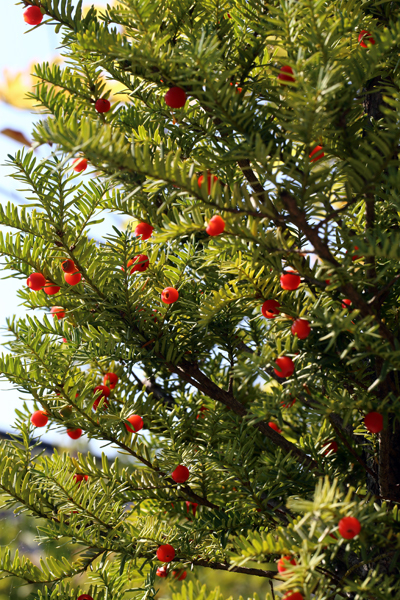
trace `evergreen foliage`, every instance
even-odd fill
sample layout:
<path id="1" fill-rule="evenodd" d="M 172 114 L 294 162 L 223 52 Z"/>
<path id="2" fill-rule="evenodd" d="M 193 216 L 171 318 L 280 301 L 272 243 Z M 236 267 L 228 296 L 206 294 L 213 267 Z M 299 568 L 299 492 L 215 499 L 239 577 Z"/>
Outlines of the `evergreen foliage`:
<path id="1" fill-rule="evenodd" d="M 158 588 L 156 551 L 161 544 L 171 544 L 177 553 L 169 568 L 193 571 L 173 599 L 219 600 L 221 593 L 192 585 L 198 566 L 253 575 L 271 580 L 270 600 L 298 591 L 306 600 L 386 600 L 399 597 L 400 391 L 399 259 L 400 255 L 399 86 L 400 4 L 379 0 L 230 0 L 120 0 L 101 15 L 93 8 L 83 17 L 81 0 L 24 0 L 25 6 L 39 6 L 45 16 L 40 27 L 53 26 L 61 35 L 65 64 L 36 66 L 37 87 L 32 97 L 44 114 L 33 133 L 36 145 L 49 148 L 47 160 L 38 160 L 33 150 L 8 157 L 16 179 L 30 204 L 23 208 L 9 204 L 0 210 L 0 222 L 12 231 L 0 236 L 3 267 L 22 280 L 19 297 L 29 311 L 25 319 L 9 319 L 8 353 L 0 359 L 0 373 L 33 401 L 16 415 L 21 437 L 0 445 L 0 487 L 6 506 L 46 521 L 39 529 L 41 541 L 79 544 L 72 561 L 49 556 L 38 565 L 2 550 L 0 571 L 36 585 L 31 598 L 53 600 L 88 594 L 96 600 L 154 599 Z M 87 436 L 118 448 L 125 461 L 96 460 L 91 454 L 38 456 L 31 446 L 38 433 L 29 421 L 32 410 L 46 410 L 51 429 L 81 428 Z M 100 242 L 90 238 L 89 228 L 103 218 L 104 211 L 125 215 L 130 221 L 125 231 L 115 228 Z M 36 271 L 61 290 L 55 295 L 30 291 L 23 280 Z M 94 389 L 109 371 L 118 374 L 119 382 L 94 411 Z M 361 534 L 347 541 L 338 533 L 339 520 L 350 515 L 361 522 Z M 187 93 L 186 107 L 173 110 L 163 100 L 170 87 L 180 87 Z M 60 262 L 72 259 L 83 280 L 74 286 L 66 284 Z M 384 428 L 378 435 L 367 430 L 362 419 L 373 410 L 384 416 Z M 301 317 L 311 322 L 311 333 L 304 341 L 291 334 L 292 320 Z M 298 290 L 282 290 L 280 276 L 292 268 L 302 276 Z M 277 377 L 276 358 L 290 356 L 296 365 L 293 376 Z M 215 214 L 225 219 L 225 231 L 216 237 L 206 234 L 206 225 Z M 266 320 L 260 310 L 268 298 L 280 301 L 280 314 Z M 72 160 L 82 154 L 90 163 L 90 177 L 72 171 Z M 178 485 L 170 476 L 179 463 L 190 468 L 189 480 Z M 161 303 L 161 291 L 168 286 L 180 291 L 177 303 Z M 130 259 L 148 255 L 150 268 L 131 273 Z M 276 560 L 289 554 L 298 563 L 282 574 L 277 571 Z M 132 413 L 143 417 L 144 429 L 136 434 L 126 430 Z M 156 228 L 145 242 L 133 231 L 139 221 Z M 109 95 L 107 80 L 122 84 L 124 104 Z M 90 587 L 76 590 L 74 575 L 89 572 Z M 99 98 L 111 99 L 111 111 L 99 114 L 94 107 Z M 66 319 L 51 319 L 50 307 L 63 306 Z M 292 67 L 292 82 L 278 78 L 282 66 Z M 374 39 L 361 47 L 358 34 L 365 29 Z M 309 155 L 320 144 L 325 155 L 317 160 Z M 89 476 L 78 484 L 75 474 Z M 333 440 L 339 449 L 326 450 Z"/>

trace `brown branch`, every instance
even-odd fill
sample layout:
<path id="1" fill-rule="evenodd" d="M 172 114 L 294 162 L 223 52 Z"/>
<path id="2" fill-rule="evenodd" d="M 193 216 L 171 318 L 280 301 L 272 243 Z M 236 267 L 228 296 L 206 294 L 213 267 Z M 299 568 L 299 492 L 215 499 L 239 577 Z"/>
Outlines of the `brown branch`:
<path id="1" fill-rule="evenodd" d="M 239 573 L 267 578 L 271 579 L 275 579 L 279 574 L 275 571 L 267 571 L 255 568 L 237 567 L 224 563 L 214 562 L 210 562 L 201 559 L 197 559 L 190 562 L 194 565 L 212 569 L 217 570 L 227 571 Z"/>
<path id="2" fill-rule="evenodd" d="M 168 364 L 169 369 L 184 379 L 200 391 L 211 398 L 225 405 L 242 418 L 250 415 L 246 408 L 230 393 L 219 387 L 204 374 L 200 370 L 197 365 L 183 361 L 177 365 Z M 254 427 L 258 429 L 276 445 L 286 452 L 292 454 L 301 464 L 306 465 L 313 470 L 317 471 L 319 467 L 317 463 L 312 459 L 302 450 L 289 441 L 270 427 L 267 422 L 262 421 L 254 423 Z"/>
<path id="3" fill-rule="evenodd" d="M 305 213 L 298 208 L 296 199 L 285 190 L 280 193 L 283 204 L 290 214 L 291 220 L 306 236 L 308 240 L 312 243 L 318 256 L 338 269 L 341 268 L 341 265 L 332 254 L 327 244 L 321 240 L 316 229 L 313 228 L 308 222 Z M 379 331 L 381 335 L 393 348 L 395 347 L 394 338 L 392 334 L 382 322 L 376 314 L 372 307 L 364 300 L 351 283 L 348 282 L 341 285 L 341 289 L 352 302 L 357 309 L 359 309 L 362 316 L 371 316 L 379 323 Z"/>

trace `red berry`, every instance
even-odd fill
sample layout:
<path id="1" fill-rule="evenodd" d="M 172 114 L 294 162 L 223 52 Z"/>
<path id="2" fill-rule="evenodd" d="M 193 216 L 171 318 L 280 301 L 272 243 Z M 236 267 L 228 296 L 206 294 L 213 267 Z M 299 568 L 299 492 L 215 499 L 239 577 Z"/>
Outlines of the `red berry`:
<path id="1" fill-rule="evenodd" d="M 293 375 L 295 370 L 295 366 L 291 358 L 286 356 L 281 356 L 283 357 L 278 357 L 275 361 L 277 367 L 274 368 L 274 371 L 277 376 L 281 378 L 285 378 Z"/>
<path id="2" fill-rule="evenodd" d="M 207 409 L 209 408 L 204 407 L 206 406 L 201 406 L 199 410 L 200 415 L 199 413 L 196 417 L 196 419 L 197 421 L 200 417 L 203 418 L 206 416 L 203 414 L 202 413 L 209 410 Z"/>
<path id="3" fill-rule="evenodd" d="M 61 267 L 65 274 L 66 273 L 71 274 L 77 272 L 78 270 L 76 266 L 72 260 L 68 259 L 66 260 L 65 260 L 61 263 Z"/>
<path id="4" fill-rule="evenodd" d="M 27 286 L 33 291 L 38 291 L 42 289 L 46 283 L 46 280 L 44 276 L 40 273 L 32 273 L 27 279 Z"/>
<path id="5" fill-rule="evenodd" d="M 137 272 L 142 272 L 146 271 L 149 266 L 149 260 L 147 256 L 148 255 L 138 255 L 128 261 L 127 266 L 129 267 L 132 265 L 134 265 L 131 270 L 130 273 Z"/>
<path id="6" fill-rule="evenodd" d="M 282 433 L 281 429 L 278 426 L 275 422 L 270 422 L 268 423 L 269 427 L 270 427 L 278 433 Z"/>
<path id="7" fill-rule="evenodd" d="M 77 482 L 80 486 L 80 484 L 83 480 L 87 481 L 88 479 L 88 475 L 79 474 L 75 474 L 73 478 L 74 478 L 76 484 Z"/>
<path id="8" fill-rule="evenodd" d="M 46 280 L 45 286 L 44 286 L 43 290 L 46 295 L 53 295 L 57 294 L 60 290 L 60 286 L 58 286 Z"/>
<path id="9" fill-rule="evenodd" d="M 83 594 L 81 595 L 76 599 L 79 600 L 93 600 L 93 597 L 87 594 Z M 75 513 L 78 511 L 72 511 Z"/>
<path id="10" fill-rule="evenodd" d="M 80 272 L 76 272 L 72 274 L 68 273 L 64 273 L 64 278 L 67 284 L 68 284 L 72 286 L 77 285 L 81 280 L 82 276 Z"/>
<path id="11" fill-rule="evenodd" d="M 177 571 L 172 571 L 172 573 L 173 577 L 179 581 L 185 580 L 187 576 L 187 572 L 184 570 L 179 570 Z"/>
<path id="12" fill-rule="evenodd" d="M 192 509 L 193 516 L 195 516 L 197 511 L 198 503 L 187 501 L 185 502 L 186 506 L 187 513 L 189 513 L 190 509 L 191 507 Z"/>
<path id="13" fill-rule="evenodd" d="M 264 317 L 268 319 L 272 319 L 274 318 L 279 314 L 280 310 L 280 303 L 276 300 L 266 300 L 263 304 L 261 310 L 262 313 Z"/>
<path id="14" fill-rule="evenodd" d="M 290 569 L 290 564 L 295 566 L 297 563 L 295 559 L 290 557 L 291 556 L 284 556 L 277 561 L 277 566 L 279 574 L 280 573 L 282 573 L 289 569 Z"/>
<path id="15" fill-rule="evenodd" d="M 282 289 L 291 291 L 295 290 L 299 287 L 300 283 L 300 276 L 296 273 L 292 271 L 285 273 L 281 275 L 280 280 L 280 282 Z"/>
<path id="16" fill-rule="evenodd" d="M 338 451 L 338 445 L 336 441 L 334 440 L 330 440 L 332 441 L 327 441 L 327 442 L 323 444 L 323 448 L 325 448 L 324 453 L 325 456 L 329 454 L 327 453 L 333 452 L 335 452 L 334 453 Z"/>
<path id="17" fill-rule="evenodd" d="M 99 385 L 94 388 L 94 395 L 98 395 L 98 392 L 101 391 L 101 393 L 99 397 L 94 401 L 93 406 L 94 410 L 97 410 L 99 404 L 102 399 L 104 398 L 103 407 L 103 409 L 106 409 L 109 405 L 109 401 L 108 403 L 107 399 L 110 394 L 110 390 L 108 386 L 103 385 Z"/>
<path id="18" fill-rule="evenodd" d="M 345 309 L 351 306 L 352 302 L 350 299 L 343 299 L 342 302 L 342 308 Z"/>
<path id="19" fill-rule="evenodd" d="M 37 410 L 39 411 L 36 411 L 32 414 L 30 419 L 32 424 L 36 427 L 44 427 L 48 422 L 48 417 L 46 411 L 42 410 Z"/>
<path id="20" fill-rule="evenodd" d="M 363 48 L 367 48 L 368 47 L 366 43 L 367 42 L 368 42 L 373 45 L 376 43 L 370 32 L 366 30 L 362 30 L 359 35 L 358 37 L 358 41 L 361 47 Z"/>
<path id="21" fill-rule="evenodd" d="M 224 232 L 225 227 L 225 223 L 224 219 L 220 216 L 219 215 L 215 215 L 215 216 L 211 218 L 206 229 L 207 234 L 211 236 L 214 236 L 219 235 Z"/>
<path id="22" fill-rule="evenodd" d="M 54 319 L 57 315 L 57 319 L 59 320 L 65 318 L 66 313 L 65 312 L 64 308 L 59 306 L 53 306 L 50 311 L 53 316 Z"/>
<path id="23" fill-rule="evenodd" d="M 308 321 L 304 319 L 296 319 L 293 323 L 291 327 L 291 331 L 293 335 L 298 335 L 296 336 L 300 339 L 304 339 L 308 337 L 310 333 L 311 330 L 310 325 Z"/>
<path id="24" fill-rule="evenodd" d="M 189 478 L 190 474 L 189 470 L 186 466 L 182 465 L 178 465 L 171 475 L 172 479 L 177 483 L 182 483 L 186 482 Z"/>
<path id="25" fill-rule="evenodd" d="M 315 162 L 321 159 L 325 156 L 323 150 L 322 146 L 318 145 L 310 152 L 309 157 L 311 160 L 311 162 Z"/>
<path id="26" fill-rule="evenodd" d="M 365 426 L 370 432 L 375 433 L 379 433 L 383 428 L 383 415 L 377 412 L 371 412 L 365 416 L 364 421 Z"/>
<path id="27" fill-rule="evenodd" d="M 126 420 L 130 422 L 133 428 L 129 427 L 125 422 L 125 426 L 128 432 L 132 432 L 130 433 L 136 432 L 136 433 L 143 428 L 143 420 L 141 416 L 139 415 L 130 415 Z"/>
<path id="28" fill-rule="evenodd" d="M 304 599 L 301 593 L 299 592 L 289 592 L 281 599 L 284 600 L 304 600 Z"/>
<path id="29" fill-rule="evenodd" d="M 88 165 L 88 162 L 86 158 L 81 157 L 76 159 L 73 162 L 74 167 L 74 171 L 79 172 L 85 171 Z"/>
<path id="30" fill-rule="evenodd" d="M 104 385 L 109 387 L 110 390 L 114 389 L 119 379 L 117 375 L 113 372 L 109 372 L 104 375 L 103 382 Z"/>
<path id="31" fill-rule="evenodd" d="M 175 550 L 172 545 L 168 544 L 165 544 L 158 547 L 157 552 L 157 559 L 161 561 L 162 562 L 170 562 L 174 559 L 175 555 Z"/>
<path id="32" fill-rule="evenodd" d="M 168 287 L 163 290 L 161 294 L 161 298 L 162 302 L 169 305 L 174 303 L 178 300 L 179 296 L 179 291 L 172 287 Z"/>
<path id="33" fill-rule="evenodd" d="M 95 106 L 95 110 L 99 113 L 106 113 L 110 111 L 111 105 L 108 99 L 102 98 L 101 98 L 96 101 Z"/>
<path id="34" fill-rule="evenodd" d="M 208 174 L 207 176 L 207 180 L 208 186 L 207 185 L 208 193 L 209 195 L 211 192 L 212 187 L 212 183 L 218 181 L 218 177 L 214 175 Z M 204 175 L 200 175 L 198 179 L 198 185 L 201 189 L 204 179 Z"/>
<path id="35" fill-rule="evenodd" d="M 75 440 L 81 437 L 82 433 L 82 429 L 78 428 L 76 429 L 69 429 L 68 428 L 67 433 L 69 437 Z"/>
<path id="36" fill-rule="evenodd" d="M 30 25 L 37 25 L 41 23 L 43 19 L 43 15 L 40 8 L 37 6 L 30 6 L 24 11 L 23 16 L 26 23 Z"/>
<path id="37" fill-rule="evenodd" d="M 338 529 L 341 536 L 345 539 L 352 539 L 361 532 L 361 525 L 357 518 L 349 516 L 351 517 L 345 517 L 340 520 L 338 525 Z"/>
<path id="38" fill-rule="evenodd" d="M 164 566 L 160 566 L 162 567 L 157 568 L 156 575 L 162 578 L 166 578 L 168 574 L 167 568 Z"/>
<path id="39" fill-rule="evenodd" d="M 287 401 L 283 400 L 281 402 L 281 406 L 284 408 L 291 408 L 294 404 L 296 402 L 296 398 L 292 398 L 290 395 L 289 398 Z"/>
<path id="40" fill-rule="evenodd" d="M 293 75 L 293 69 L 289 66 L 282 66 L 278 75 L 277 78 L 280 82 L 295 82 L 295 78 L 291 75 Z"/>
<path id="41" fill-rule="evenodd" d="M 144 222 L 143 223 L 139 223 L 136 227 L 134 232 L 136 236 L 141 236 L 142 241 L 144 241 L 150 238 L 153 232 L 154 228 L 154 227 Z"/>
<path id="42" fill-rule="evenodd" d="M 186 93 L 182 88 L 178 87 L 171 87 L 165 95 L 164 98 L 167 105 L 172 108 L 181 108 L 185 106 L 186 100 Z"/>

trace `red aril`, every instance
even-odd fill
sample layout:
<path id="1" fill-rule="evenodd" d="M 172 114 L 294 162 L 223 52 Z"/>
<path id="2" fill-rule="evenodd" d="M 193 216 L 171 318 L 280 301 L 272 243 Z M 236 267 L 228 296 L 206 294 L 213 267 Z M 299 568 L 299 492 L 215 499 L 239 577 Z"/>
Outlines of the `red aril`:
<path id="1" fill-rule="evenodd" d="M 154 227 L 149 224 L 142 222 L 137 225 L 134 231 L 135 235 L 141 237 L 142 241 L 144 241 L 150 238 L 153 232 L 154 228 Z"/>
<path id="2" fill-rule="evenodd" d="M 191 508 L 194 517 L 196 515 L 197 507 L 198 507 L 198 503 L 187 501 L 185 502 L 186 506 L 186 510 L 189 515 L 190 509 Z"/>
<path id="3" fill-rule="evenodd" d="M 212 193 L 211 192 L 212 187 L 212 183 L 218 181 L 218 177 L 214 175 L 208 174 L 207 177 L 207 186 L 208 194 Z M 201 188 L 205 179 L 204 175 L 200 175 L 198 179 L 198 186 Z"/>
<path id="4" fill-rule="evenodd" d="M 281 356 L 283 357 L 278 357 L 275 361 L 277 366 L 273 369 L 276 375 L 281 378 L 285 378 L 291 376 L 295 370 L 295 366 L 291 358 L 286 356 Z"/>
<path id="5" fill-rule="evenodd" d="M 300 276 L 296 273 L 292 271 L 290 271 L 281 275 L 280 280 L 280 282 L 282 289 L 291 291 L 295 290 L 299 287 L 300 283 Z"/>
<path id="6" fill-rule="evenodd" d="M 78 428 L 76 429 L 67 429 L 67 434 L 70 438 L 75 440 L 80 438 L 82 434 L 82 429 Z"/>
<path id="7" fill-rule="evenodd" d="M 289 556 L 285 556 L 280 558 L 277 562 L 277 566 L 279 574 L 280 573 L 282 573 L 290 569 L 290 565 L 294 565 L 293 566 L 297 565 L 297 563 L 295 559 Z"/>
<path id="8" fill-rule="evenodd" d="M 224 219 L 220 216 L 218 215 L 214 215 L 210 220 L 206 229 L 207 234 L 211 236 L 215 236 L 219 235 L 224 232 L 225 228 L 225 223 Z"/>
<path id="9" fill-rule="evenodd" d="M 95 103 L 95 110 L 99 113 L 106 113 L 110 110 L 111 106 L 109 100 L 104 98 L 99 98 Z"/>
<path id="10" fill-rule="evenodd" d="M 170 562 L 174 559 L 175 555 L 175 550 L 172 545 L 168 544 L 165 544 L 158 547 L 157 552 L 157 559 L 161 561 L 162 562 Z"/>
<path id="11" fill-rule="evenodd" d="M 181 108 L 185 106 L 186 100 L 186 93 L 182 88 L 178 87 L 171 87 L 165 95 L 164 98 L 167 105 L 172 108 Z"/>
<path id="12" fill-rule="evenodd" d="M 171 475 L 172 479 L 177 483 L 185 483 L 189 478 L 190 474 L 189 470 L 186 466 L 182 465 L 178 465 Z"/>
<path id="13" fill-rule="evenodd" d="M 379 433 L 383 428 L 383 415 L 377 412 L 370 412 L 365 416 L 364 421 L 365 427 L 372 433 Z"/>
<path id="14" fill-rule="evenodd" d="M 59 306 L 52 306 L 50 312 L 52 314 L 53 318 L 57 317 L 58 320 L 65 318 L 66 313 L 64 308 Z"/>
<path id="15" fill-rule="evenodd" d="M 109 387 L 110 390 L 114 389 L 119 379 L 117 375 L 113 372 L 109 372 L 104 375 L 103 382 L 104 385 Z"/>
<path id="16" fill-rule="evenodd" d="M 336 441 L 334 440 L 330 440 L 332 441 L 328 441 L 323 444 L 323 448 L 325 448 L 324 453 L 325 456 L 329 454 L 328 453 L 332 452 L 335 453 L 338 451 L 338 445 Z"/>
<path id="17" fill-rule="evenodd" d="M 32 273 L 27 279 L 27 286 L 33 291 L 38 291 L 42 289 L 45 285 L 46 284 L 46 280 L 44 276 L 40 273 Z"/>
<path id="18" fill-rule="evenodd" d="M 37 25 L 41 23 L 43 19 L 43 15 L 39 6 L 30 6 L 23 12 L 23 17 L 26 23 L 33 26 Z"/>
<path id="19" fill-rule="evenodd" d="M 161 298 L 162 302 L 169 305 L 170 304 L 174 303 L 178 300 L 179 296 L 179 291 L 174 288 L 170 287 L 168 287 L 163 290 L 161 294 Z"/>
<path id="20" fill-rule="evenodd" d="M 298 339 L 303 339 L 307 338 L 310 333 L 311 330 L 310 325 L 308 321 L 304 319 L 296 319 L 293 323 L 291 327 L 291 331 L 293 335 L 297 335 Z"/>
<path id="21" fill-rule="evenodd" d="M 271 299 L 265 301 L 262 306 L 262 313 L 264 317 L 268 319 L 272 319 L 274 318 L 279 314 L 280 310 L 280 303 L 276 300 Z"/>
<path id="22" fill-rule="evenodd" d="M 72 286 L 77 285 L 81 280 L 82 276 L 80 272 L 75 272 L 73 273 L 65 273 L 64 276 L 66 283 Z"/>
<path id="23" fill-rule="evenodd" d="M 72 260 L 68 259 L 66 260 L 65 260 L 61 263 L 61 267 L 64 272 L 69 274 L 77 272 L 78 270 L 76 266 Z"/>
<path id="24" fill-rule="evenodd" d="M 281 434 L 282 432 L 281 430 L 275 422 L 269 422 L 268 424 L 270 428 L 276 431 L 277 433 Z"/>
<path id="25" fill-rule="evenodd" d="M 76 159 L 73 162 L 73 167 L 74 171 L 78 172 L 78 173 L 83 171 L 86 170 L 87 166 L 88 166 L 88 162 L 86 158 L 81 157 Z"/>
<path id="26" fill-rule="evenodd" d="M 349 517 L 345 517 L 340 520 L 338 525 L 338 529 L 341 536 L 345 539 L 352 539 L 361 532 L 361 525 L 357 518 L 351 516 Z"/>
<path id="27" fill-rule="evenodd" d="M 375 40 L 369 31 L 365 30 L 363 30 L 359 33 L 358 40 L 359 44 L 362 48 L 366 48 L 368 47 L 366 42 L 367 42 L 372 45 L 375 45 Z"/>
<path id="28" fill-rule="evenodd" d="M 127 266 L 128 268 L 132 265 L 135 265 L 131 268 L 130 272 L 131 274 L 135 272 L 142 272 L 146 271 L 149 266 L 149 260 L 147 256 L 148 255 L 138 255 L 128 261 Z"/>
<path id="29" fill-rule="evenodd" d="M 162 567 L 158 567 L 156 573 L 157 576 L 162 578 L 166 578 L 168 574 L 167 568 L 164 566 L 160 566 Z"/>
<path id="30" fill-rule="evenodd" d="M 310 152 L 309 157 L 311 160 L 311 162 L 315 162 L 321 159 L 325 156 L 323 150 L 322 146 L 318 145 Z"/>
<path id="31" fill-rule="evenodd" d="M 187 572 L 184 570 L 178 570 L 176 571 L 172 571 L 172 574 L 175 579 L 179 581 L 185 580 L 187 576 Z"/>
<path id="32" fill-rule="evenodd" d="M 131 415 L 125 420 L 128 421 L 132 425 L 133 429 L 125 423 L 125 428 L 126 426 L 127 431 L 131 433 L 140 431 L 143 427 L 143 420 L 141 416 L 139 415 Z"/>
<path id="33" fill-rule="evenodd" d="M 45 286 L 43 288 L 44 293 L 47 295 L 53 295 L 57 294 L 60 290 L 61 288 L 58 286 L 46 280 Z"/>
<path id="34" fill-rule="evenodd" d="M 39 411 L 36 411 L 32 414 L 30 419 L 32 424 L 36 427 L 44 427 L 48 422 L 48 417 L 46 411 L 42 410 L 37 410 Z"/>
<path id="35" fill-rule="evenodd" d="M 295 82 L 295 78 L 293 76 L 293 69 L 289 66 L 286 65 L 281 67 L 280 72 L 277 77 L 277 79 L 282 83 L 280 84 L 285 84 L 285 82 Z"/>

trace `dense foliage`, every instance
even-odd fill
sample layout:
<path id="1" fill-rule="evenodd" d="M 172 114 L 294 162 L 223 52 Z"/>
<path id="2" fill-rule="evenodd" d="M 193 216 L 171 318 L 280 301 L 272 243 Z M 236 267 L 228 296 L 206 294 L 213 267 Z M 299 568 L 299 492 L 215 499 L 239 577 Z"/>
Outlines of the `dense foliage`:
<path id="1" fill-rule="evenodd" d="M 20 297 L 29 311 L 25 319 L 10 319 L 8 353 L 0 360 L 1 375 L 31 398 L 16 420 L 22 437 L 1 443 L 0 491 L 6 495 L 6 506 L 46 520 L 39 530 L 41 541 L 80 545 L 72 561 L 49 557 L 39 566 L 3 550 L 0 570 L 37 584 L 32 596 L 39 599 L 74 598 L 84 592 L 95 599 L 153 598 L 158 588 L 161 546 L 171 544 L 176 555 L 167 566 L 168 580 L 201 567 L 259 576 L 272 581 L 267 597 L 315 600 L 400 598 L 400 531 L 399 318 L 400 274 L 399 76 L 400 4 L 378 0 L 161 0 L 123 0 L 101 13 L 68 0 L 25 0 L 25 8 L 40 7 L 39 27 L 54 26 L 62 37 L 63 65 L 37 65 L 35 100 L 44 113 L 33 134 L 36 144 L 48 149 L 48 158 L 40 161 L 31 150 L 8 159 L 30 205 L 0 209 L 0 223 L 12 229 L 0 239 L 3 266 L 21 279 Z M 120 450 L 125 461 L 95 460 L 90 454 L 33 456 L 31 440 L 41 432 L 30 421 L 31 412 L 44 410 L 53 429 L 77 429 Z M 106 212 L 123 215 L 130 220 L 125 230 L 115 228 L 102 240 L 91 239 L 89 230 Z M 70 578 L 87 571 L 91 586 L 77 592 Z M 134 230 L 139 222 L 155 228 L 146 240 Z M 121 85 L 121 96 L 109 96 L 108 80 Z M 119 376 L 113 389 L 93 389 L 111 382 L 107 372 Z M 285 555 L 294 562 L 278 571 L 276 562 Z M 197 594 L 184 585 L 176 600 Z M 197 592 L 199 600 L 212 597 L 205 588 Z M 72 274 L 63 273 L 65 260 L 72 262 Z M 59 317 L 50 314 L 51 307 L 63 307 Z"/>

